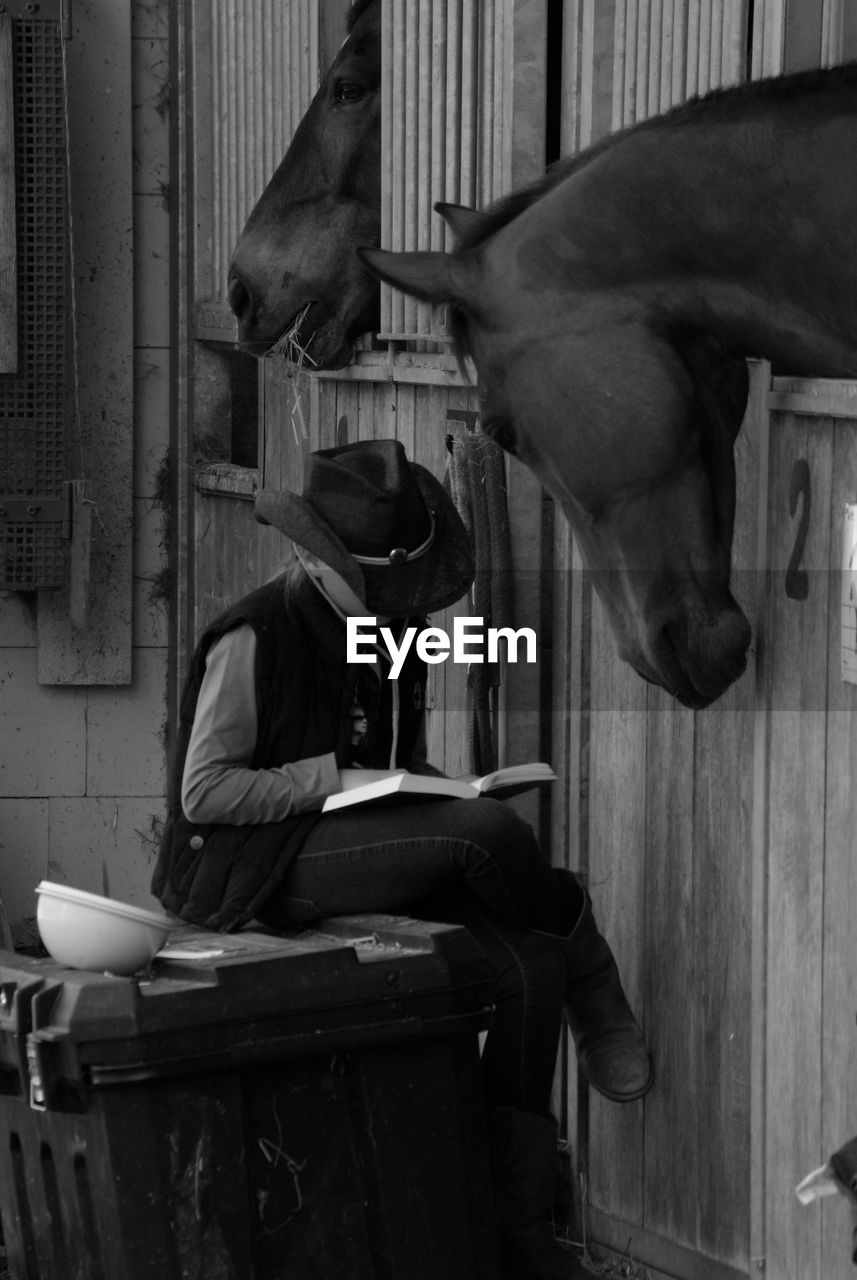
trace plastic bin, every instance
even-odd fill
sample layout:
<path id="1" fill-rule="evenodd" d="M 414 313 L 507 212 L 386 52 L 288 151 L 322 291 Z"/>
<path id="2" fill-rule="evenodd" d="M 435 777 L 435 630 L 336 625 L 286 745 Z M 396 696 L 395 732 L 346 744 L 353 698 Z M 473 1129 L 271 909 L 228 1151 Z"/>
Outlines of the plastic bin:
<path id="1" fill-rule="evenodd" d="M 497 1280 L 496 1250 L 478 1055 L 478 1031 L 490 1022 L 487 961 L 464 929 L 392 917 L 344 917 L 293 937 L 181 930 L 145 978 L 130 979 L 66 969 L 52 962 L 0 951 L 0 1212 L 13 1280 L 396 1280 Z"/>

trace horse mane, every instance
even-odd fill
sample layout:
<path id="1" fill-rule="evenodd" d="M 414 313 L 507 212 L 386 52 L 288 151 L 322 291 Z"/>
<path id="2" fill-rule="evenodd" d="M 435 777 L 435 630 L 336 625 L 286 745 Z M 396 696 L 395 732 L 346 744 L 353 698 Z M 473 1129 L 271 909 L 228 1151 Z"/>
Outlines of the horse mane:
<path id="1" fill-rule="evenodd" d="M 633 132 L 646 132 L 695 124 L 704 120 L 713 122 L 726 121 L 749 106 L 786 101 L 793 102 L 796 95 L 810 97 L 820 90 L 857 89 L 857 61 L 836 67 L 800 72 L 787 76 L 773 77 L 717 89 L 703 96 L 694 97 L 662 114 L 651 117 L 609 134 L 581 152 L 555 162 L 544 176 L 494 202 L 468 228 L 458 243 L 457 249 L 464 250 L 476 247 L 514 219 L 577 170 L 584 167 Z M 831 103 L 831 111 L 842 104 Z"/>
<path id="2" fill-rule="evenodd" d="M 374 4 L 377 0 L 352 0 L 352 4 L 347 17 L 346 32 L 350 34 L 360 19 L 369 7 Z"/>
<path id="3" fill-rule="evenodd" d="M 694 97 L 665 112 L 607 135 L 581 152 L 560 160 L 551 166 L 544 176 L 492 203 L 469 226 L 458 242 L 456 252 L 472 249 L 483 243 L 577 170 L 584 167 L 633 132 L 682 127 L 704 121 L 726 121 L 749 106 L 787 101 L 793 102 L 796 95 L 811 97 L 820 90 L 852 90 L 857 88 L 857 61 L 836 67 L 813 70 L 759 80 L 717 89 L 703 96 Z M 449 307 L 449 326 L 454 350 L 460 360 L 469 353 L 466 318 L 454 304 Z M 842 106 L 836 99 L 828 109 L 833 110 Z M 823 109 L 823 103 L 819 102 L 816 109 Z"/>

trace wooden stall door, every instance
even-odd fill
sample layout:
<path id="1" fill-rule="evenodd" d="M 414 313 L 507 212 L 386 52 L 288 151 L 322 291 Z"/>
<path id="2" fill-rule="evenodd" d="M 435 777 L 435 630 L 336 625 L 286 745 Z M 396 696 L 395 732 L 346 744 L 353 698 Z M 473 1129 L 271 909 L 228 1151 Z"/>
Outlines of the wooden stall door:
<path id="1" fill-rule="evenodd" d="M 554 725 L 554 759 L 568 778 L 567 804 L 554 813 L 554 859 L 578 867 L 588 882 L 599 922 L 617 957 L 630 1001 L 639 1012 L 655 1057 L 658 1084 L 644 1102 L 618 1107 L 578 1088 L 572 1053 L 563 1106 L 582 1183 L 580 1208 L 590 1241 L 644 1262 L 656 1274 L 691 1280 L 737 1280 L 751 1273 L 751 1106 L 754 1035 L 751 1014 L 752 818 L 755 682 L 753 657 L 742 679 L 708 712 L 696 716 L 645 683 L 619 659 L 600 602 L 591 590 L 575 549 L 561 527 L 557 550 L 554 599 L 563 603 L 555 619 L 554 703 L 569 709 Z M 563 148 L 572 151 L 707 89 L 745 80 L 749 6 L 710 0 L 698 5 L 575 0 L 564 5 Z M 752 623 L 757 619 L 757 547 L 759 456 L 764 444 L 763 373 L 759 372 L 751 411 L 738 441 L 740 488 L 734 550 L 735 593 Z"/>
<path id="2" fill-rule="evenodd" d="M 818 657 L 833 645 L 831 572 L 837 537 L 824 523 L 841 502 L 842 467 L 852 463 L 841 422 L 822 443 L 823 430 L 769 427 L 768 374 L 760 367 L 738 446 L 739 497 L 734 553 L 734 590 L 755 631 L 747 672 L 712 709 L 693 715 L 646 686 L 616 658 L 605 620 L 565 528 L 558 529 L 555 578 L 554 705 L 568 708 L 554 723 L 554 759 L 570 782 L 554 823 L 554 857 L 586 874 L 601 925 L 616 953 L 632 1004 L 639 1010 L 656 1059 L 657 1085 L 644 1102 L 618 1108 L 580 1090 L 572 1065 L 564 1094 L 557 1093 L 581 1174 L 587 1238 L 646 1263 L 652 1275 L 694 1280 L 730 1280 L 763 1274 L 781 1280 L 838 1280 L 847 1274 L 847 1227 L 833 1202 L 809 1216 L 793 1196 L 795 1183 L 853 1133 L 857 1115 L 846 1119 L 853 1063 L 854 999 L 843 929 L 850 902 L 853 806 L 844 774 L 854 763 L 851 693 L 832 680 L 833 659 Z M 837 0 L 798 6 L 771 0 L 751 5 L 565 0 L 563 134 L 569 151 L 719 83 L 839 61 L 854 52 L 854 18 Z M 806 483 L 817 497 L 803 550 L 815 584 L 804 602 L 776 597 L 795 542 Z M 790 484 L 800 489 L 789 512 Z"/>
<path id="3" fill-rule="evenodd" d="M 764 1082 L 764 1227 L 766 1274 L 780 1280 L 846 1280 L 852 1274 L 849 1213 L 843 1200 L 803 1207 L 795 1200 L 794 1185 L 857 1133 L 857 967 L 853 945 L 853 916 L 857 895 L 855 767 L 857 763 L 857 685 L 843 677 L 843 639 L 847 658 L 853 651 L 853 632 L 842 624 L 854 618 L 844 533 L 847 504 L 857 504 L 857 383 L 774 381 L 772 408 L 768 513 L 770 566 L 762 675 L 769 721 L 763 854 L 766 871 L 765 1021 L 767 1030 Z"/>

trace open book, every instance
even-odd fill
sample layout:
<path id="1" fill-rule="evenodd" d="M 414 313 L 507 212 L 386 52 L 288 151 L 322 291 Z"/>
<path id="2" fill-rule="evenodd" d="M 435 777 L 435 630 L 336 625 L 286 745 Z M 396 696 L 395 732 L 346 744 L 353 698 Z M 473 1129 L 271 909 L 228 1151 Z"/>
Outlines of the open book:
<path id="1" fill-rule="evenodd" d="M 418 801 L 436 798 L 474 799 L 489 794 L 496 798 L 505 798 L 540 784 L 556 780 L 556 775 L 548 765 L 543 763 L 530 763 L 499 769 L 481 777 L 468 776 L 453 778 L 398 772 L 329 796 L 323 805 L 322 812 L 328 813 L 347 807 L 390 804 L 399 801 Z"/>

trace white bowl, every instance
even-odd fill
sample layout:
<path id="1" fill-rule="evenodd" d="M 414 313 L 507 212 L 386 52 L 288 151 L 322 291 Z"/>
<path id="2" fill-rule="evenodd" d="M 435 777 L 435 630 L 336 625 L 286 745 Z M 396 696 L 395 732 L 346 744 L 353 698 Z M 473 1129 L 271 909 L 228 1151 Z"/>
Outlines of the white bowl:
<path id="1" fill-rule="evenodd" d="M 38 896 L 37 921 L 42 940 L 50 955 L 60 963 L 73 968 L 108 972 L 120 975 L 130 975 L 149 964 L 174 927 L 167 917 L 101 896 L 48 881 L 41 881 L 35 890 Z"/>

